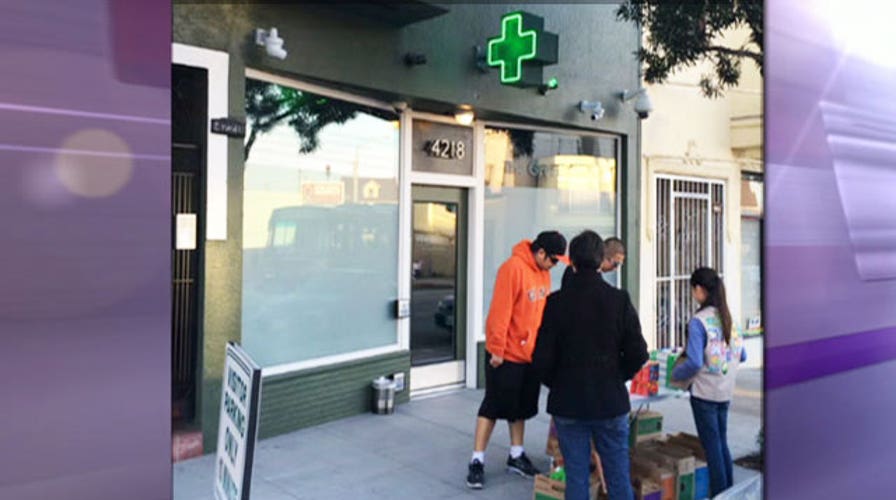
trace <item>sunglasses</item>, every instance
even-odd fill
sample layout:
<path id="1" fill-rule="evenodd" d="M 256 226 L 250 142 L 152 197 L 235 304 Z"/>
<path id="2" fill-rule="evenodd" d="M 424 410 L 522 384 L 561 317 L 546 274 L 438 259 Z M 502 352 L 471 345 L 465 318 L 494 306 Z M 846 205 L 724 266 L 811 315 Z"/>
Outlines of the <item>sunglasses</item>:
<path id="1" fill-rule="evenodd" d="M 553 255 L 548 256 L 548 257 L 551 262 L 556 265 L 559 261 L 559 258 L 555 255 Z"/>
<path id="2" fill-rule="evenodd" d="M 615 269 L 622 265 L 622 263 L 614 260 L 610 262 L 611 264 L 611 268 L 614 269 Z"/>

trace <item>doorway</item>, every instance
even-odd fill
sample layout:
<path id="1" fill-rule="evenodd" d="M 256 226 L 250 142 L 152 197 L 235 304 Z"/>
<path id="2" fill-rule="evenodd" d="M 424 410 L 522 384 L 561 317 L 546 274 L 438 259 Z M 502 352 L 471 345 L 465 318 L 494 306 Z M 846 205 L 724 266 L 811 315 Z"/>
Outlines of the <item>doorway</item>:
<path id="1" fill-rule="evenodd" d="M 172 68 L 172 169 L 171 220 L 172 234 L 172 417 L 175 429 L 192 424 L 196 420 L 198 404 L 201 306 L 200 297 L 203 256 L 204 206 L 203 193 L 205 166 L 208 78 L 208 70 L 176 64 Z"/>
<path id="2" fill-rule="evenodd" d="M 468 190 L 463 188 L 414 185 L 412 189 L 412 245 L 410 346 L 411 361 L 410 390 L 415 392 L 453 386 L 463 383 L 465 379 L 467 306 L 467 272 Z"/>
<path id="3" fill-rule="evenodd" d="M 657 324 L 655 345 L 659 348 L 682 346 L 686 344 L 687 327 L 688 321 L 696 306 L 690 290 L 689 276 L 698 266 L 710 266 L 717 270 L 720 276 L 724 276 L 724 184 L 720 181 L 664 175 L 656 177 L 657 187 L 656 217 L 657 225 L 656 252 L 657 272 L 655 276 Z"/>

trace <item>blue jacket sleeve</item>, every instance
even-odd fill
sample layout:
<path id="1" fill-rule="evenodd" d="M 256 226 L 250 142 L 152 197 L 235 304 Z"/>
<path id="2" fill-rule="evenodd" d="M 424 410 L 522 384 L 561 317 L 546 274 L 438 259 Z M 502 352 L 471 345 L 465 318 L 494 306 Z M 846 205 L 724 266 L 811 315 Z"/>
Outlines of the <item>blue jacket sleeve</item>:
<path id="1" fill-rule="evenodd" d="M 743 363 L 747 360 L 747 356 L 746 349 L 742 349 L 741 352 L 740 362 Z"/>
<path id="2" fill-rule="evenodd" d="M 673 380 L 686 380 L 696 375 L 703 365 L 703 357 L 707 341 L 707 335 L 702 323 L 696 318 L 692 318 L 688 325 L 688 342 L 686 348 L 686 359 L 683 363 L 676 367 L 672 374 Z"/>

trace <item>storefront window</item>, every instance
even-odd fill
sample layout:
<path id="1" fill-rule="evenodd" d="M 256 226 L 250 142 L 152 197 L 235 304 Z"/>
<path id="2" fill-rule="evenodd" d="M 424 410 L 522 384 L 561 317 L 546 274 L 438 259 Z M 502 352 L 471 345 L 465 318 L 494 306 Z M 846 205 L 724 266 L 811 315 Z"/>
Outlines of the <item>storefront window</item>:
<path id="1" fill-rule="evenodd" d="M 399 118 L 388 112 L 248 78 L 247 83 L 247 135 L 244 179 L 242 340 L 245 348 L 264 367 L 397 344 L 396 322 L 389 315 L 388 303 L 397 296 Z"/>
<path id="2" fill-rule="evenodd" d="M 618 236 L 617 211 L 618 140 L 614 138 L 512 129 L 487 128 L 485 143 L 486 170 L 485 221 L 484 307 L 487 314 L 498 268 L 510 255 L 514 245 L 523 239 L 532 239 L 543 230 L 558 230 L 569 240 L 584 229 L 594 230 L 603 237 Z M 565 265 L 559 263 L 551 272 L 553 289 L 559 289 Z M 611 284 L 618 285 L 618 276 L 616 272 L 604 276 Z"/>

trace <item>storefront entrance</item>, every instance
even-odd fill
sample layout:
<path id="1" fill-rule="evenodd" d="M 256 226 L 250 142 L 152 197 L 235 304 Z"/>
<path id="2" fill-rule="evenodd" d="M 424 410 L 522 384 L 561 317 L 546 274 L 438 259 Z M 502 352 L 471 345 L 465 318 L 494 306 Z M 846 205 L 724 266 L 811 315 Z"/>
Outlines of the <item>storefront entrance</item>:
<path id="1" fill-rule="evenodd" d="M 467 297 L 467 190 L 462 188 L 413 185 L 412 190 L 412 246 L 410 342 L 412 370 L 410 380 L 412 391 L 427 390 L 460 384 L 465 380 Z"/>
<path id="2" fill-rule="evenodd" d="M 172 190 L 171 198 L 172 264 L 172 416 L 175 428 L 192 423 L 197 413 L 201 311 L 200 302 L 203 256 L 203 234 L 205 223 L 202 197 L 205 168 L 208 74 L 206 69 L 175 64 L 172 68 Z"/>
<path id="3" fill-rule="evenodd" d="M 655 177 L 657 182 L 656 211 L 657 236 L 655 249 L 657 266 L 656 281 L 656 347 L 662 348 L 686 345 L 687 325 L 692 311 L 696 310 L 696 304 L 691 294 L 689 280 L 691 272 L 698 267 L 707 265 L 717 270 L 724 277 L 724 248 L 725 186 L 723 182 L 715 180 L 667 175 L 660 175 Z"/>

